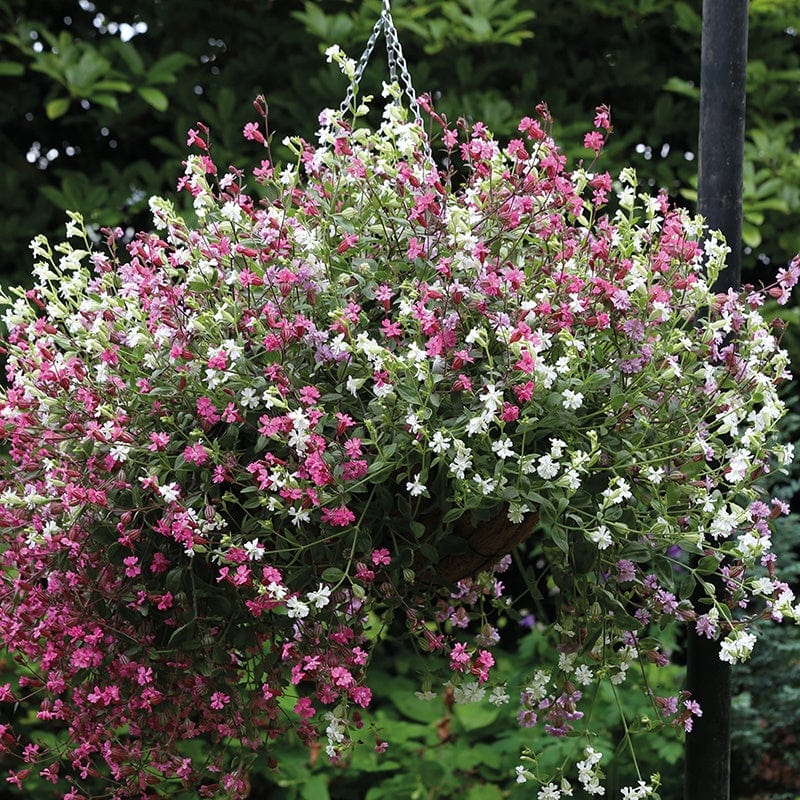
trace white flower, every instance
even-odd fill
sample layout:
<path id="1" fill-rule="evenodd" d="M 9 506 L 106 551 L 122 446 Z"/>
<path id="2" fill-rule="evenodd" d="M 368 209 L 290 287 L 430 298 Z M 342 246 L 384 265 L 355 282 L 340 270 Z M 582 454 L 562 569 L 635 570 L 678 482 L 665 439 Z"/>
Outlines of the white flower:
<path id="1" fill-rule="evenodd" d="M 422 429 L 422 424 L 420 419 L 418 415 L 410 410 L 409 411 L 405 419 L 406 424 L 409 426 L 409 431 L 413 434 L 418 434 Z"/>
<path id="2" fill-rule="evenodd" d="M 651 466 L 647 466 L 644 471 L 644 477 L 654 485 L 658 485 L 662 482 L 664 474 L 664 469 L 660 467 L 656 469 Z"/>
<path id="3" fill-rule="evenodd" d="M 496 480 L 484 478 L 476 474 L 477 475 L 473 475 L 473 481 L 477 484 L 483 495 L 489 495 L 495 489 L 497 484 Z"/>
<path id="4" fill-rule="evenodd" d="M 364 383 L 364 379 L 360 379 L 354 378 L 352 375 L 348 377 L 345 385 L 348 392 L 350 392 L 353 396 L 357 396 L 358 390 L 362 387 Z"/>
<path id="5" fill-rule="evenodd" d="M 720 660 L 733 664 L 744 661 L 748 659 L 757 640 L 755 636 L 751 633 L 734 629 L 720 644 L 720 651 L 719 656 Z"/>
<path id="6" fill-rule="evenodd" d="M 522 504 L 522 505 L 511 503 L 509 509 L 507 516 L 508 520 L 514 524 L 520 524 L 524 519 L 526 514 L 530 513 L 530 508 L 526 505 Z"/>
<path id="7" fill-rule="evenodd" d="M 488 429 L 491 419 L 491 415 L 484 412 L 484 413 L 479 416 L 473 417 L 468 422 L 466 430 L 468 436 L 473 436 L 480 433 L 485 433 Z"/>
<path id="8" fill-rule="evenodd" d="M 415 696 L 420 700 L 426 702 L 432 701 L 437 698 L 437 694 L 430 690 L 424 690 L 415 692 Z"/>
<path id="9" fill-rule="evenodd" d="M 486 690 L 476 681 L 466 681 L 460 685 L 453 686 L 453 697 L 456 704 L 476 703 L 482 701 L 486 694 Z"/>
<path id="10" fill-rule="evenodd" d="M 328 605 L 330 601 L 331 589 L 320 582 L 317 590 L 307 593 L 307 601 L 318 609 L 320 609 Z"/>
<path id="11" fill-rule="evenodd" d="M 561 796 L 561 793 L 556 784 L 551 782 L 541 787 L 537 795 L 537 800 L 560 800 Z"/>
<path id="12" fill-rule="evenodd" d="M 110 454 L 115 461 L 122 463 L 127 460 L 130 449 L 130 445 L 118 444 L 111 449 Z"/>
<path id="13" fill-rule="evenodd" d="M 515 455 L 512 446 L 512 442 L 510 438 L 505 438 L 492 443 L 492 449 L 500 459 L 504 460 Z"/>
<path id="14" fill-rule="evenodd" d="M 429 444 L 430 449 L 435 453 L 440 454 L 446 451 L 449 447 L 451 443 L 451 439 L 447 437 L 440 431 L 436 431 Z"/>
<path id="15" fill-rule="evenodd" d="M 732 506 L 725 505 L 716 510 L 709 527 L 709 533 L 715 540 L 728 537 L 736 528 L 739 522 L 743 521 L 736 512 L 736 508 Z"/>
<path id="16" fill-rule="evenodd" d="M 605 789 L 600 784 L 600 775 L 597 766 L 602 757 L 601 753 L 590 746 L 585 747 L 585 758 L 577 763 L 579 782 L 582 784 L 584 791 L 591 795 L 601 795 L 605 794 Z"/>
<path id="17" fill-rule="evenodd" d="M 413 480 L 406 483 L 406 489 L 410 494 L 411 496 L 416 497 L 421 495 L 427 491 L 427 486 L 420 482 L 420 473 L 418 473 L 414 476 Z"/>
<path id="18" fill-rule="evenodd" d="M 290 185 L 294 183 L 296 178 L 296 171 L 291 165 L 287 165 L 284 169 L 280 174 L 280 180 L 282 184 L 286 186 Z"/>
<path id="19" fill-rule="evenodd" d="M 175 502 L 180 496 L 180 487 L 176 482 L 172 482 L 163 486 L 159 486 L 157 490 L 163 499 L 168 503 Z"/>
<path id="20" fill-rule="evenodd" d="M 272 600 L 279 601 L 283 600 L 286 596 L 288 592 L 287 588 L 281 584 L 271 581 L 266 588 L 266 592 Z"/>
<path id="21" fill-rule="evenodd" d="M 769 597 L 773 595 L 776 587 L 776 583 L 766 577 L 761 577 L 751 581 L 751 588 L 754 593 Z"/>
<path id="22" fill-rule="evenodd" d="M 785 466 L 793 462 L 795 449 L 793 443 L 786 443 L 775 447 L 775 454 L 780 466 Z"/>
<path id="23" fill-rule="evenodd" d="M 491 692 L 488 699 L 489 703 L 496 706 L 504 705 L 510 702 L 510 697 L 506 690 L 506 685 L 504 684 L 499 686 L 494 687 Z"/>
<path id="24" fill-rule="evenodd" d="M 565 389 L 562 393 L 562 404 L 565 409 L 570 410 L 576 410 L 582 406 L 584 397 L 582 393 L 578 392 L 576 393 L 569 389 Z"/>
<path id="25" fill-rule="evenodd" d="M 750 453 L 746 450 L 739 450 L 729 454 L 730 460 L 728 469 L 725 473 L 725 479 L 732 484 L 737 484 L 744 480 L 749 472 L 751 467 L 751 458 Z"/>
<path id="26" fill-rule="evenodd" d="M 594 675 L 592 670 L 587 664 L 581 664 L 576 668 L 574 675 L 576 681 L 583 685 L 590 685 L 594 679 Z"/>
<path id="27" fill-rule="evenodd" d="M 643 800 L 653 794 L 655 790 L 654 787 L 639 779 L 637 787 L 621 787 L 621 794 L 622 800 Z"/>
<path id="28" fill-rule="evenodd" d="M 630 499 L 632 495 L 630 489 L 630 485 L 621 477 L 615 475 L 607 489 L 603 490 L 602 495 L 604 499 L 603 506 L 621 504 L 625 499 Z"/>
<path id="29" fill-rule="evenodd" d="M 545 480 L 551 479 L 557 476 L 561 465 L 557 462 L 554 462 L 552 458 L 548 453 L 538 458 L 536 470 L 540 477 Z"/>
<path id="30" fill-rule="evenodd" d="M 242 211 L 239 205 L 231 201 L 224 204 L 220 212 L 222 217 L 236 224 L 240 220 Z"/>
<path id="31" fill-rule="evenodd" d="M 310 514 L 308 510 L 302 508 L 290 507 L 288 511 L 291 523 L 296 527 L 299 527 L 302 523 L 306 523 L 310 521 Z"/>
<path id="32" fill-rule="evenodd" d="M 457 441 L 457 451 L 455 456 L 449 467 L 450 472 L 463 481 L 465 477 L 466 471 L 472 467 L 472 450 Z"/>
<path id="33" fill-rule="evenodd" d="M 600 525 L 596 530 L 591 532 L 588 537 L 590 541 L 597 545 L 598 549 L 604 550 L 611 546 L 613 542 L 609 529 L 604 525 Z"/>
<path id="34" fill-rule="evenodd" d="M 503 406 L 503 393 L 497 389 L 494 384 L 487 384 L 480 398 L 488 412 L 493 413 Z"/>
<path id="35" fill-rule="evenodd" d="M 570 468 L 556 481 L 556 485 L 568 488 L 574 491 L 580 488 L 581 484 L 579 473 L 575 469 Z"/>
<path id="36" fill-rule="evenodd" d="M 559 670 L 565 673 L 570 673 L 574 671 L 574 663 L 577 657 L 577 652 L 570 653 L 562 652 L 559 654 L 558 667 Z"/>
<path id="37" fill-rule="evenodd" d="M 244 544 L 243 548 L 247 554 L 249 560 L 259 560 L 264 557 L 265 550 L 264 546 L 260 543 L 258 539 L 254 538 Z"/>
<path id="38" fill-rule="evenodd" d="M 258 398 L 255 390 L 250 387 L 244 387 L 240 393 L 240 402 L 242 406 L 252 409 L 258 407 Z"/>
<path id="39" fill-rule="evenodd" d="M 286 602 L 287 615 L 291 618 L 304 618 L 308 616 L 310 609 L 308 605 L 302 601 L 296 596 L 291 596 Z"/>

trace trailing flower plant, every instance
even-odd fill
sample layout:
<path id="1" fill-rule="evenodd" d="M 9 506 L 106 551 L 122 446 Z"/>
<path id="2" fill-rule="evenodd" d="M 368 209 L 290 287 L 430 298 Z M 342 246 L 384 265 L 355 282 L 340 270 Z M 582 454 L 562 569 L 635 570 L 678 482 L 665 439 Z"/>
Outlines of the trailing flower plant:
<path id="1" fill-rule="evenodd" d="M 17 684 L 0 686 L 6 704 L 24 700 L 54 727 L 54 741 L 30 743 L 3 724 L 0 746 L 22 763 L 7 779 L 21 788 L 31 773 L 60 783 L 68 800 L 84 797 L 81 782 L 100 776 L 112 797 L 144 797 L 182 785 L 196 787 L 200 797 L 244 797 L 248 758 L 291 729 L 336 760 L 347 750 L 370 703 L 368 660 L 394 618 L 441 665 L 454 701 L 508 702 L 511 688 L 493 683 L 491 646 L 499 640 L 490 606 L 508 607 L 497 574 L 513 546 L 529 535 L 547 558 L 540 576 L 558 596 L 558 669 L 535 669 L 521 692 L 520 722 L 562 736 L 573 730 L 599 682 L 621 683 L 641 658 L 665 664 L 658 627 L 677 620 L 720 642 L 723 660 L 746 659 L 755 641 L 748 624 L 758 617 L 798 617 L 796 599 L 774 572 L 769 521 L 786 507 L 759 494 L 757 476 L 790 461 L 791 452 L 772 437 L 785 408 L 776 391 L 788 373 L 778 337 L 758 312 L 766 294 L 786 299 L 800 272 L 797 258 L 768 290 L 717 295 L 710 289 L 728 249 L 696 216 L 639 191 L 633 171 L 612 176 L 581 166 L 570 171 L 550 135 L 547 110 L 520 121 L 520 137 L 501 146 L 481 123 L 451 125 L 426 106 L 432 125 L 440 126 L 439 167 L 432 162 L 426 132 L 397 102 L 389 102 L 377 129 L 355 124 L 367 113 L 361 100 L 350 116 L 324 111 L 317 145 L 291 139 L 297 162 L 274 167 L 264 126 L 253 122 L 243 132 L 266 156 L 251 174 L 214 164 L 206 128 L 191 131 L 181 188 L 192 195 L 196 222 L 183 219 L 168 200 L 152 199 L 155 230 L 123 244 L 120 230 L 107 230 L 101 247 L 91 243 L 78 215 L 70 214 L 66 243 L 33 242 L 35 286 L 5 297 L 7 384 L 0 397 L 0 429 L 11 454 L 2 474 L 2 643 L 24 668 Z M 689 697 L 652 697 L 664 720 L 688 728 L 700 710 Z M 589 741 L 577 771 L 585 792 L 599 793 L 599 754 Z M 584 144 L 599 154 L 611 125 L 602 107 Z M 198 737 L 221 745 L 209 760 L 193 758 L 183 743 Z M 436 695 L 443 686 L 429 678 L 419 695 Z M 655 789 L 645 781 L 628 796 L 645 797 Z M 517 779 L 541 777 L 524 761 Z M 565 789 L 542 778 L 547 798 Z"/>

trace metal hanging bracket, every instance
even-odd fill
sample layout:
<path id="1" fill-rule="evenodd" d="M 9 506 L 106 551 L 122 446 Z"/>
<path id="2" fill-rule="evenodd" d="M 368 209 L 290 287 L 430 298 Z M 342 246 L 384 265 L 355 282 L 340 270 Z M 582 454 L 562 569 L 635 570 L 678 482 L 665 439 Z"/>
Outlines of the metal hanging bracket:
<path id="1" fill-rule="evenodd" d="M 340 108 L 340 112 L 344 115 L 351 105 L 368 62 L 381 33 L 385 35 L 390 78 L 392 82 L 398 82 L 398 73 L 400 87 L 408 98 L 410 110 L 416 120 L 421 121 L 420 107 L 413 86 L 396 28 L 392 18 L 390 0 L 382 0 L 382 11 L 374 26 L 366 46 L 357 64 L 356 70 Z"/>

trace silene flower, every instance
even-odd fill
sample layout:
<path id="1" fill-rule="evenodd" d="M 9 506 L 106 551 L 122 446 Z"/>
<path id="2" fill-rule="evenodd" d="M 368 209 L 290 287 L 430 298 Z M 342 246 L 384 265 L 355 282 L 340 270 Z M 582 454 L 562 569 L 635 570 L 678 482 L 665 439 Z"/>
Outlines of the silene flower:
<path id="1" fill-rule="evenodd" d="M 745 661 L 756 644 L 750 620 L 798 619 L 800 609 L 771 552 L 773 519 L 790 508 L 764 496 L 757 478 L 790 464 L 793 450 L 778 437 L 788 365 L 767 300 L 786 301 L 800 277 L 800 257 L 783 269 L 773 285 L 717 295 L 712 289 L 729 247 L 665 195 L 641 194 L 632 169 L 621 174 L 621 210 L 607 205 L 614 185 L 601 165 L 568 167 L 544 105 L 520 123 L 516 139 L 501 143 L 483 122 L 446 122 L 424 97 L 410 110 L 400 86 L 386 85 L 388 103 L 376 130 L 363 118 L 370 100 L 359 94 L 346 111 L 323 110 L 316 140 L 287 136 L 288 164 L 268 161 L 265 100 L 243 129 L 257 165 L 251 171 L 215 164 L 212 132 L 198 122 L 179 183 L 187 202 L 152 199 L 153 229 L 128 238 L 122 227 L 90 235 L 79 214 L 69 214 L 68 242 L 33 241 L 32 286 L 2 293 L 6 381 L 0 392 L 3 601 L 0 605 L 0 647 L 39 681 L 35 694 L 11 682 L 0 694 L 29 703 L 27 714 L 70 720 L 51 750 L 27 751 L 37 767 L 30 781 L 18 770 L 8 779 L 30 793 L 42 775 L 102 776 L 114 796 L 140 795 L 144 784 L 189 794 L 217 783 L 231 800 L 243 800 L 248 788 L 236 768 L 292 732 L 340 764 L 361 738 L 375 652 L 390 636 L 425 658 L 426 688 L 418 697 L 458 703 L 509 703 L 492 650 L 515 611 L 507 585 L 539 597 L 542 586 L 559 595 L 532 621 L 523 608 L 519 634 L 542 639 L 513 715 L 535 735 L 598 742 L 589 710 L 603 680 L 619 686 L 644 662 L 668 663 L 660 629 L 682 624 L 719 641 L 722 661 Z M 515 779 L 537 782 L 540 800 L 571 796 L 566 777 L 527 769 L 524 755 Z M 600 751 L 587 748 L 576 766 L 582 794 L 601 796 Z M 611 130 L 609 110 L 600 106 L 585 141 L 598 156 Z M 695 707 L 683 696 L 666 717 L 664 723 L 691 727 Z M 334 45 L 326 54 L 352 81 L 359 66 Z M 12 720 L 4 739 L 14 760 L 25 732 Z M 630 799 L 649 796 L 651 783 L 625 789 Z"/>

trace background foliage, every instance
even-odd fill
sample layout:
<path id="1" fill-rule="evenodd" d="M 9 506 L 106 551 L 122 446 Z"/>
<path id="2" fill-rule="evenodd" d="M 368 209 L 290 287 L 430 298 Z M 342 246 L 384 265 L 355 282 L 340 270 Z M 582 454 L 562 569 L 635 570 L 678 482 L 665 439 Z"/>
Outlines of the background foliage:
<path id="1" fill-rule="evenodd" d="M 66 207 L 80 211 L 93 226 L 149 227 L 148 196 L 172 192 L 181 169 L 186 130 L 201 120 L 211 127 L 218 162 L 244 164 L 248 159 L 240 128 L 252 117 L 251 100 L 260 92 L 268 97 L 277 156 L 285 133 L 313 134 L 318 109 L 338 104 L 346 89 L 339 71 L 326 64 L 321 52 L 334 41 L 357 57 L 381 8 L 380 0 L 323 0 L 315 2 L 180 0 L 0 0 L 0 144 L 5 168 L 0 173 L 0 280 L 24 281 L 31 265 L 27 244 L 37 232 L 61 237 Z M 510 136 L 519 118 L 545 99 L 556 120 L 556 138 L 566 145 L 574 141 L 573 160 L 584 154 L 579 141 L 596 105 L 609 103 L 616 128 L 603 163 L 612 174 L 627 163 L 635 165 L 644 184 L 665 188 L 688 204 L 694 202 L 700 61 L 701 0 L 395 0 L 392 6 L 417 91 L 431 93 L 440 112 L 485 120 L 500 136 Z M 376 687 L 378 718 L 395 736 L 395 750 L 378 762 L 367 744 L 347 769 L 330 770 L 315 762 L 308 780 L 309 755 L 298 748 L 279 777 L 265 763 L 253 777 L 254 796 L 321 799 L 328 797 L 515 797 L 512 769 L 526 734 L 494 709 L 483 717 L 397 702 L 396 692 L 416 669 L 408 655 L 387 653 Z M 800 247 L 800 9 L 795 0 L 751 0 L 748 82 L 744 238 L 746 279 L 757 280 L 786 262 Z M 769 675 L 799 669 L 800 639 L 790 629 L 764 643 L 753 664 L 736 672 L 735 733 L 738 797 L 765 788 L 772 797 L 798 795 L 800 766 L 788 759 L 775 764 L 774 747 L 795 753 L 800 689 L 788 681 L 776 695 Z M 533 634 L 507 634 L 506 668 L 511 674 L 546 656 L 547 646 Z M 666 797 L 680 796 L 680 781 L 663 774 L 663 767 L 680 762 L 680 745 L 664 740 L 658 752 L 645 750 L 643 772 L 661 765 Z M 786 565 L 797 558 L 797 518 L 792 516 L 778 529 Z M 385 64 L 377 52 L 363 86 L 373 92 L 385 76 Z M 783 490 L 794 502 L 800 481 L 793 474 Z M 796 365 L 800 364 L 797 334 L 786 337 Z M 615 714 L 609 714 L 609 737 L 615 734 Z M 661 679 L 681 683 L 677 672 Z M 626 709 L 633 718 L 645 711 Z"/>
<path id="2" fill-rule="evenodd" d="M 232 162 L 244 160 L 240 130 L 259 91 L 268 96 L 277 143 L 288 132 L 310 135 L 316 127 L 316 110 L 338 103 L 345 90 L 342 77 L 320 54 L 333 41 L 357 57 L 380 10 L 380 0 L 325 0 L 321 2 L 146 0 L 132 4 L 118 0 L 0 0 L 0 142 L 7 167 L 0 176 L 0 267 L 5 274 L 27 271 L 26 246 L 35 233 L 62 227 L 64 206 L 81 211 L 90 224 L 145 226 L 147 196 L 173 189 L 182 156 L 185 131 L 201 119 L 213 128 L 217 154 Z M 616 128 L 605 162 L 610 171 L 632 162 L 653 187 L 663 186 L 691 203 L 696 166 L 701 2 L 661 0 L 396 0 L 393 7 L 417 90 L 432 92 L 438 108 L 453 118 L 464 115 L 482 119 L 499 135 L 509 135 L 520 116 L 545 99 L 557 120 L 556 139 L 576 145 L 595 105 L 610 103 Z M 800 8 L 794 0 L 754 0 L 751 4 L 745 209 L 746 264 L 754 268 L 761 262 L 783 263 L 800 248 L 800 230 L 794 222 L 800 209 L 800 41 Z M 365 87 L 378 87 L 386 64 L 375 57 Z"/>

